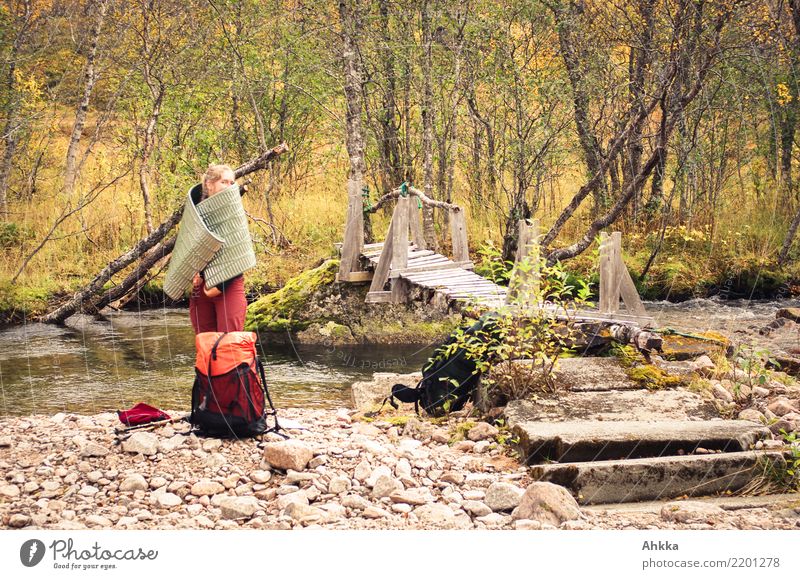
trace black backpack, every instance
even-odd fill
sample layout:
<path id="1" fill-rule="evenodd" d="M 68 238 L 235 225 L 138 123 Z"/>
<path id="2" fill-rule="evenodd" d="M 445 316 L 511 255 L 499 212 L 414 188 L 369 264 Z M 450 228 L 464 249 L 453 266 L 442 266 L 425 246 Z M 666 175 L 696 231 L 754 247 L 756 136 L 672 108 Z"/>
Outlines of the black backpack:
<path id="1" fill-rule="evenodd" d="M 422 380 L 413 388 L 400 384 L 395 384 L 390 395 L 384 402 L 388 401 L 393 407 L 398 408 L 395 399 L 405 403 L 414 403 L 417 414 L 421 405 L 426 414 L 433 416 L 440 416 L 449 412 L 461 410 L 472 396 L 480 381 L 481 373 L 477 366 L 478 360 L 468 357 L 468 352 L 462 346 L 447 354 L 448 347 L 458 340 L 458 334 L 454 333 L 436 349 L 424 367 Z M 491 312 L 484 315 L 474 324 L 462 333 L 484 342 L 497 340 L 496 329 L 496 313 Z"/>

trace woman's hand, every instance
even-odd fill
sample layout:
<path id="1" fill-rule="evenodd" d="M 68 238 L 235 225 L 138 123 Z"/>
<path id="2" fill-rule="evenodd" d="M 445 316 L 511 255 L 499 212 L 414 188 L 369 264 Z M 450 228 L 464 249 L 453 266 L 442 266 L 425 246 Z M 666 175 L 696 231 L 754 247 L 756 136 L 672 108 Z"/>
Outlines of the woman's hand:
<path id="1" fill-rule="evenodd" d="M 213 288 L 204 288 L 204 292 L 207 297 L 212 298 L 216 297 L 222 294 L 222 291 L 215 287 L 211 287 Z"/>
<path id="2" fill-rule="evenodd" d="M 193 288 L 198 289 L 196 288 L 200 288 L 203 284 L 203 278 L 198 274 L 200 273 L 196 273 L 193 278 Z"/>

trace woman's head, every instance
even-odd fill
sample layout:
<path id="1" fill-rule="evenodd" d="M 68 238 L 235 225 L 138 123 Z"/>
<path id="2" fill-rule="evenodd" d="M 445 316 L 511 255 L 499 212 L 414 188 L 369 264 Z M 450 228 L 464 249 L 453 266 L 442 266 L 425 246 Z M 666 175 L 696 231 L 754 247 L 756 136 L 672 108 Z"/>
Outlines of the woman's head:
<path id="1" fill-rule="evenodd" d="M 211 164 L 208 168 L 203 176 L 202 183 L 204 197 L 208 197 L 217 193 L 227 188 L 235 183 L 235 177 L 234 172 L 230 166 L 223 164 Z"/>

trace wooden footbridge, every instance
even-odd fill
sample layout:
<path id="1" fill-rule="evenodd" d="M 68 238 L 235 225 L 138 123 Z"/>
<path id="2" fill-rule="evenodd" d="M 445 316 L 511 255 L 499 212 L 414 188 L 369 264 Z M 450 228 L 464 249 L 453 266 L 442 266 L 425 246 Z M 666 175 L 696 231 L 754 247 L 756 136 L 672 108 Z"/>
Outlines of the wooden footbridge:
<path id="1" fill-rule="evenodd" d="M 601 234 L 599 299 L 598 308 L 566 311 L 548 303 L 533 303 L 530 297 L 538 294 L 539 277 L 536 267 L 539 261 L 538 224 L 520 220 L 518 250 L 508 287 L 499 285 L 473 272 L 473 265 L 469 258 L 465 212 L 458 205 L 432 200 L 416 188 L 403 186 L 385 195 L 376 203 L 376 209 L 395 199 L 396 203 L 385 242 L 364 244 L 362 191 L 359 183 L 351 180 L 348 184 L 349 198 L 346 227 L 337 282 L 370 282 L 366 303 L 405 303 L 414 294 L 420 295 L 429 303 L 459 310 L 467 306 L 482 310 L 507 307 L 519 310 L 521 314 L 534 308 L 549 310 L 555 316 L 578 321 L 596 321 L 617 323 L 645 328 L 653 326 L 653 320 L 646 311 L 621 256 L 621 233 Z M 423 204 L 448 211 L 452 244 L 452 259 L 427 248 L 422 233 L 420 210 Z M 620 312 L 620 300 L 626 309 Z"/>

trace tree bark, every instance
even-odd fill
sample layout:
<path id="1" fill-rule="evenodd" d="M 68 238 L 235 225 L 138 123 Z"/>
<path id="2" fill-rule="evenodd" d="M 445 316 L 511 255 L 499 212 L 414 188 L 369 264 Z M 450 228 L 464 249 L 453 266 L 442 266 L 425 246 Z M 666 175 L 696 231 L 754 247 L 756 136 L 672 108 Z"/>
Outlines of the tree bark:
<path id="1" fill-rule="evenodd" d="M 603 166 L 603 155 L 598 138 L 591 129 L 589 109 L 589 97 L 585 84 L 585 71 L 580 57 L 581 43 L 580 34 L 581 26 L 580 19 L 585 9 L 583 0 L 568 0 L 568 6 L 563 5 L 561 0 L 557 0 L 550 6 L 556 21 L 561 52 L 566 68 L 573 94 L 573 111 L 579 140 L 590 178 L 597 174 L 601 176 L 593 192 L 595 196 L 595 212 L 599 213 L 600 209 L 606 204 L 608 195 Z"/>
<path id="2" fill-rule="evenodd" d="M 389 0 L 379 0 L 382 51 L 382 62 L 384 81 L 384 89 L 381 115 L 379 120 L 382 132 L 380 149 L 382 162 L 383 187 L 384 191 L 394 188 L 403 181 L 403 170 L 399 146 L 398 127 L 396 122 L 397 114 L 396 94 L 397 84 L 397 77 L 395 69 L 395 53 L 390 44 L 391 38 L 389 23 Z"/>
<path id="3" fill-rule="evenodd" d="M 16 66 L 21 48 L 26 39 L 33 20 L 31 0 L 24 0 L 23 5 L 23 12 L 19 20 L 21 22 L 11 47 L 8 60 L 8 72 L 6 78 L 6 93 L 10 100 L 7 110 L 7 116 L 2 135 L 4 150 L 0 166 L 0 220 L 8 221 L 8 183 L 11 171 L 13 159 L 19 142 L 22 121 L 19 117 L 19 99 L 16 93 Z"/>
<path id="4" fill-rule="evenodd" d="M 72 193 L 77 177 L 77 158 L 79 146 L 86 120 L 92 93 L 97 80 L 96 65 L 97 46 L 108 7 L 108 0 L 96 0 L 96 18 L 90 33 L 90 44 L 86 59 L 82 99 L 77 109 L 74 123 L 66 155 L 64 178 L 64 189 L 68 195 Z"/>
<path id="5" fill-rule="evenodd" d="M 144 77 L 153 101 L 152 107 L 145 130 L 140 156 L 140 162 L 138 176 L 144 204 L 146 230 L 149 235 L 153 230 L 153 216 L 151 195 L 149 183 L 150 159 L 155 146 L 156 134 L 156 127 L 161 113 L 161 109 L 165 92 L 165 87 L 162 81 L 151 74 L 149 64 L 145 62 L 143 70 Z"/>
<path id="6" fill-rule="evenodd" d="M 346 103 L 346 142 L 350 163 L 349 178 L 363 184 L 366 172 L 365 145 L 362 117 L 363 104 L 362 99 L 363 72 L 358 51 L 358 39 L 363 27 L 360 14 L 360 8 L 358 0 L 339 0 L 339 12 L 342 29 L 342 55 L 344 66 L 344 88 Z M 369 216 L 365 214 L 364 219 L 364 237 L 367 242 L 372 240 L 371 222 Z"/>
<path id="7" fill-rule="evenodd" d="M 423 99 L 421 112 L 423 125 L 423 188 L 426 195 L 430 198 L 434 198 L 433 192 L 434 186 L 433 152 L 434 142 L 433 121 L 435 113 L 433 102 L 432 73 L 432 39 L 430 5 L 430 0 L 423 0 L 421 11 L 421 23 L 423 46 L 422 76 L 423 84 Z M 422 209 L 423 221 L 423 234 L 427 247 L 434 251 L 439 250 L 434 227 L 433 208 L 424 205 Z"/>

